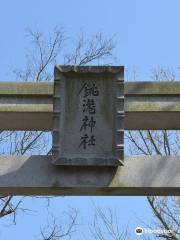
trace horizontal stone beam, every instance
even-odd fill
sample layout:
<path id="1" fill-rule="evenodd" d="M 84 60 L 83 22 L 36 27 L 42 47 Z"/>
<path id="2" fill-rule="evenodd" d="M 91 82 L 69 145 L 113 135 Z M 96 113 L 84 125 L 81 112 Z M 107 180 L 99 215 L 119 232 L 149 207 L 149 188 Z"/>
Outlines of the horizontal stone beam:
<path id="1" fill-rule="evenodd" d="M 180 82 L 126 82 L 125 85 L 125 129 L 130 130 L 145 130 L 149 129 L 156 130 L 166 129 L 173 130 L 180 130 L 180 125 L 178 120 L 180 116 Z"/>
<path id="2" fill-rule="evenodd" d="M 125 82 L 125 129 L 128 130 L 151 129 L 171 129 L 175 130 L 180 129 L 180 125 L 179 121 L 180 117 L 180 82 Z M 51 131 L 53 126 L 53 106 L 52 102 L 53 90 L 53 82 L 44 83 L 38 83 L 0 82 L 0 130 L 36 130 Z"/>
<path id="3" fill-rule="evenodd" d="M 146 195 L 180 195 L 180 157 L 143 156 L 138 156 L 125 157 L 125 163 L 123 167 L 83 167 L 55 166 L 51 164 L 51 156 L 0 156 L 0 195 L 20 195 L 18 194 L 25 195 Z"/>
<path id="4" fill-rule="evenodd" d="M 45 82 L 41 83 L 27 82 L 29 83 L 23 82 L 1 82 L 0 85 L 0 130 L 40 130 L 49 131 L 52 129 L 53 107 L 52 103 L 53 87 L 53 83 L 47 83 Z"/>

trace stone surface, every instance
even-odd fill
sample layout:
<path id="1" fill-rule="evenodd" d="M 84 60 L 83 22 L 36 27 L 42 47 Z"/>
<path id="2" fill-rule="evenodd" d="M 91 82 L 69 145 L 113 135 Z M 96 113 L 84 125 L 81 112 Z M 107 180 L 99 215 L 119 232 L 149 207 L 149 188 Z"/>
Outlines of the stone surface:
<path id="1" fill-rule="evenodd" d="M 57 66 L 55 72 L 54 95 L 54 116 L 53 139 L 53 153 L 55 157 L 54 163 L 60 165 L 121 165 L 121 161 L 123 160 L 124 116 L 124 102 L 123 67 L 84 67 L 62 66 Z"/>
<path id="2" fill-rule="evenodd" d="M 137 156 L 125 157 L 124 162 L 124 166 L 116 167 L 79 167 L 53 166 L 51 163 L 52 159 L 51 156 L 0 156 L 0 195 L 6 194 L 39 195 L 110 195 L 180 195 L 180 157 L 145 156 Z"/>
<path id="3" fill-rule="evenodd" d="M 180 120 L 180 82 L 125 82 L 125 130 L 152 129 L 173 129 L 175 130 L 180 129 L 179 118 Z M 0 130 L 38 130 L 51 131 L 53 128 L 53 83 L 28 83 L 11 82 L 7 83 L 0 83 Z"/>

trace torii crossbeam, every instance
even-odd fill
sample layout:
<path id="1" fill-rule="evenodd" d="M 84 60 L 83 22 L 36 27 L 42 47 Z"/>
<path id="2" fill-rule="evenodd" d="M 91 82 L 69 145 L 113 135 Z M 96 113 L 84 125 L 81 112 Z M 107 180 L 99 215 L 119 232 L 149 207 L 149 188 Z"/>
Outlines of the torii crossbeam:
<path id="1" fill-rule="evenodd" d="M 89 166 L 85 167 L 81 166 L 55 166 L 51 164 L 52 156 L 0 156 L 0 194 L 47 195 L 150 195 L 180 195 L 180 157 L 144 156 L 133 156 L 125 157 L 124 166 L 108 166 L 103 168 L 103 178 L 99 178 L 102 169 L 95 166 Z M 180 130 L 180 82 L 125 82 L 125 130 L 145 130 L 149 129 L 154 130 L 169 129 L 176 130 Z M 43 83 L 35 83 L 31 82 L 27 83 L 15 82 L 0 82 L 0 130 L 33 130 L 52 131 L 53 127 L 53 82 Z"/>

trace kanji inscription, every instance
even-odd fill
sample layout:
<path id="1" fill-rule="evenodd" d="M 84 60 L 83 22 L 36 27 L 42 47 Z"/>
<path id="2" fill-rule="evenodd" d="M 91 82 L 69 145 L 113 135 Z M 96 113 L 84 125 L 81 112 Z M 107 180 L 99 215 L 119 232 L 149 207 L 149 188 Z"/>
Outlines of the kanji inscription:
<path id="1" fill-rule="evenodd" d="M 79 145 L 80 149 L 81 147 L 85 150 L 90 147 L 91 148 L 96 145 L 96 138 L 95 134 L 96 122 L 97 122 L 96 117 L 96 99 L 99 95 L 99 91 L 95 83 L 90 82 L 90 83 L 84 82 L 79 92 L 82 96 L 82 111 L 83 115 L 82 115 L 80 131 L 83 135 L 81 135 L 81 141 Z"/>
<path id="2" fill-rule="evenodd" d="M 55 160 L 55 164 L 64 165 L 119 165 L 119 152 L 122 152 L 121 141 L 123 144 L 123 132 L 119 130 L 123 124 L 123 97 L 123 80 L 117 80 L 123 78 L 123 68 L 119 67 L 73 67 L 56 66 L 56 76 L 54 92 L 54 120 L 53 143 L 53 152 Z"/>

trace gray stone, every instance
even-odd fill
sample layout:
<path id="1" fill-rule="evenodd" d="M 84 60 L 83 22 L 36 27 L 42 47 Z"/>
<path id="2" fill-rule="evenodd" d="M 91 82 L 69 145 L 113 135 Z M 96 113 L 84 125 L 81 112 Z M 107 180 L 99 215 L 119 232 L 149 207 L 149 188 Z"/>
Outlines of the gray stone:
<path id="1" fill-rule="evenodd" d="M 125 82 L 125 130 L 145 130 L 150 129 L 159 130 L 163 129 L 176 130 L 180 130 L 179 118 L 180 120 L 180 82 Z M 11 82 L 0 82 L 0 130 L 34 130 L 53 131 L 53 82 L 43 83 L 37 83 L 33 82 L 29 83 Z"/>
<path id="2" fill-rule="evenodd" d="M 124 122 L 124 98 L 123 67 L 92 67 L 56 66 L 55 71 L 54 96 L 54 115 L 53 138 L 53 147 L 54 163 L 58 165 L 106 165 L 110 166 L 117 165 L 121 165 L 123 160 Z"/>
<path id="3" fill-rule="evenodd" d="M 0 156 L 0 195 L 22 194 L 23 195 L 146 195 L 180 195 L 180 157 L 144 156 L 135 156 L 125 157 L 124 162 L 124 166 L 115 167 L 99 166 L 55 166 L 51 164 L 52 156 Z"/>

